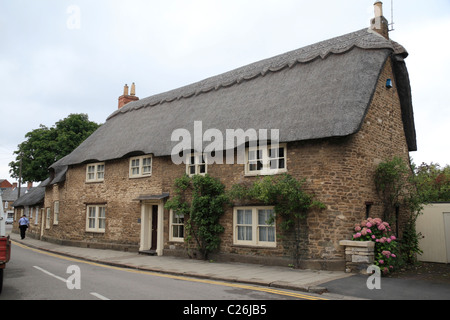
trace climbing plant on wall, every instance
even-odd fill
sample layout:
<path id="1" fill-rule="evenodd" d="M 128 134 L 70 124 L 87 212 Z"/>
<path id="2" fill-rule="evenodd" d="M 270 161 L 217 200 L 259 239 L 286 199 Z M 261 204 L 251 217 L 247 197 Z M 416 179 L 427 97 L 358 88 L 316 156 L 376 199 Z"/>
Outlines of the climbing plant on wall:
<path id="1" fill-rule="evenodd" d="M 272 224 L 276 221 L 279 222 L 280 231 L 285 243 L 289 243 L 290 250 L 292 254 L 294 268 L 299 267 L 301 243 L 302 223 L 311 209 L 316 208 L 324 209 L 325 205 L 314 199 L 314 196 L 306 192 L 304 187 L 305 181 L 299 181 L 288 174 L 283 174 L 274 176 L 267 176 L 255 181 L 252 185 L 238 184 L 234 185 L 229 193 L 231 199 L 235 200 L 259 202 L 265 205 L 274 205 L 275 215 L 267 223 Z"/>
<path id="2" fill-rule="evenodd" d="M 191 242 L 196 243 L 196 248 L 204 260 L 208 259 L 208 255 L 219 248 L 220 244 L 220 235 L 224 230 L 223 226 L 219 223 L 220 217 L 224 214 L 225 206 L 228 201 L 225 191 L 225 187 L 219 180 L 207 175 L 196 175 L 192 177 L 186 175 L 175 180 L 175 196 L 166 203 L 165 208 L 169 210 L 172 209 L 174 213 L 185 217 L 185 241 L 189 250 Z"/>

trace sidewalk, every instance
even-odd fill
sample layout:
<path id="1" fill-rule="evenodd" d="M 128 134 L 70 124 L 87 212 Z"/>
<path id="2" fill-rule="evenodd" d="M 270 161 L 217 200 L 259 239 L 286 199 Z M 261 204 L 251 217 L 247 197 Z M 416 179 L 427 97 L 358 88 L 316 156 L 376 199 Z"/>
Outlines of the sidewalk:
<path id="1" fill-rule="evenodd" d="M 265 266 L 253 264 L 212 262 L 164 256 L 147 256 L 129 252 L 63 246 L 29 238 L 21 240 L 19 234 L 11 233 L 11 240 L 18 243 L 34 248 L 64 255 L 69 257 L 82 259 L 88 261 L 115 266 L 189 277 L 203 278 L 229 282 L 235 282 L 280 288 L 317 294 L 327 293 L 327 288 L 320 285 L 328 282 L 352 276 L 344 272 L 305 270 L 295 270 L 287 267 Z M 351 297 L 347 297 L 339 295 L 331 295 L 329 299 L 358 299 Z"/>

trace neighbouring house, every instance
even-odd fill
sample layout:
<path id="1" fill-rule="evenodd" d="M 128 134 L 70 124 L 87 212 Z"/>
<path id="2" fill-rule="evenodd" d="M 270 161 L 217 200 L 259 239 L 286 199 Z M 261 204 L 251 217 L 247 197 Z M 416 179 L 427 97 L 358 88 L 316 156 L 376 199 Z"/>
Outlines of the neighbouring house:
<path id="1" fill-rule="evenodd" d="M 13 204 L 19 197 L 19 190 L 18 185 L 15 181 L 12 185 L 7 180 L 3 180 L 1 191 L 2 189 L 3 208 L 6 213 L 8 218 L 12 218 L 16 221 L 16 217 L 14 214 L 14 209 Z M 32 185 L 28 184 L 27 188 L 20 188 L 20 194 L 23 195 L 27 193 Z"/>
<path id="2" fill-rule="evenodd" d="M 50 221 L 46 215 L 45 217 L 44 206 L 45 191 L 44 182 L 33 188 L 32 183 L 28 183 L 28 187 L 24 191 L 24 192 L 17 200 L 12 203 L 14 210 L 14 231 L 18 233 L 19 228 L 18 223 L 19 219 L 24 215 L 28 217 L 30 223 L 30 227 L 27 232 L 28 235 L 33 238 L 40 238 L 42 234 L 44 223 L 46 221 Z M 52 221 L 58 221 L 55 217 Z"/>
<path id="3" fill-rule="evenodd" d="M 344 271 L 344 250 L 339 244 L 340 240 L 351 238 L 354 225 L 368 216 L 382 216 L 383 209 L 372 179 L 377 164 L 396 155 L 409 162 L 409 152 L 417 150 L 409 76 L 404 60 L 409 55 L 402 46 L 389 39 L 387 20 L 382 16 L 381 3 L 376 2 L 376 14 L 370 27 L 248 65 L 190 85 L 143 99 L 136 98 L 134 83 L 129 94 L 127 86 L 119 100 L 119 109 L 112 113 L 104 124 L 73 152 L 50 167 L 50 178 L 45 184 L 45 210 L 50 220 L 43 232 L 43 239 L 75 245 L 137 251 L 153 250 L 157 255 L 181 255 L 184 251 L 184 220 L 164 208 L 165 201 L 174 195 L 174 180 L 185 174 L 208 174 L 219 179 L 228 188 L 237 183 L 254 181 L 258 177 L 286 172 L 297 179 L 306 179 L 308 190 L 326 205 L 326 209 L 311 212 L 307 218 L 302 243 L 302 267 Z M 278 225 L 268 225 L 258 217 L 272 213 L 274 207 L 244 206 L 237 205 L 227 210 L 220 223 L 225 227 L 217 259 L 286 265 L 290 262 L 282 240 L 276 236 Z M 230 152 L 231 156 L 225 161 L 225 153 L 214 163 L 204 157 L 202 149 L 214 143 L 218 150 Z M 258 137 L 266 143 L 254 145 L 250 136 L 253 129 L 260 134 L 265 129 L 279 135 Z M 235 139 L 238 135 L 226 136 L 230 133 L 244 132 L 245 139 Z M 238 162 L 238 150 L 244 150 L 244 161 Z M 193 140 L 193 145 L 182 139 L 182 132 Z M 184 164 L 174 161 L 181 153 Z M 275 139 L 280 143 L 275 149 L 271 144 Z M 398 224 L 405 218 L 400 214 Z"/>
<path id="4" fill-rule="evenodd" d="M 2 190 L 6 189 L 13 188 L 13 185 L 6 179 L 0 179 L 0 189 Z"/>

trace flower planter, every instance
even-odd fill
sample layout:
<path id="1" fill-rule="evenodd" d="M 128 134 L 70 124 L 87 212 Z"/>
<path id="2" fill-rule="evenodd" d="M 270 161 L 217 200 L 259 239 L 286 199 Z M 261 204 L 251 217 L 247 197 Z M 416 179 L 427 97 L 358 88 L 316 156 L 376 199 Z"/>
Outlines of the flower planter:
<path id="1" fill-rule="evenodd" d="M 374 251 L 375 243 L 371 241 L 361 241 L 343 240 L 339 242 L 340 245 L 345 247 L 346 272 L 351 273 L 355 273 L 368 274 L 367 270 L 369 266 L 373 265 L 374 261 Z"/>

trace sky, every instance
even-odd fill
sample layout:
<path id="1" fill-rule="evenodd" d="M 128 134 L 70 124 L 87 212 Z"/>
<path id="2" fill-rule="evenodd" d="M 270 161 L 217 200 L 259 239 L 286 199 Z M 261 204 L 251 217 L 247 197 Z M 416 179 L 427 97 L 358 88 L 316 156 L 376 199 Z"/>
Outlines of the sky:
<path id="1" fill-rule="evenodd" d="M 338 36 L 368 27 L 374 14 L 373 0 L 349 0 L 341 1 L 319 0 L 126 0 L 0 0 L 0 179 L 16 180 L 10 177 L 8 164 L 16 158 L 13 153 L 24 140 L 26 133 L 43 125 L 49 127 L 73 113 L 86 113 L 91 121 L 103 124 L 116 109 L 125 84 L 136 83 L 136 96 L 143 98 L 177 88 L 267 58 Z M 410 154 L 415 164 L 436 162 L 442 166 L 450 165 L 450 103 L 447 90 L 450 90 L 450 0 L 392 0 L 384 0 L 384 15 L 392 23 L 392 7 L 394 28 L 389 37 L 404 46 L 410 54 L 406 61 L 411 81 L 418 150 Z"/>

